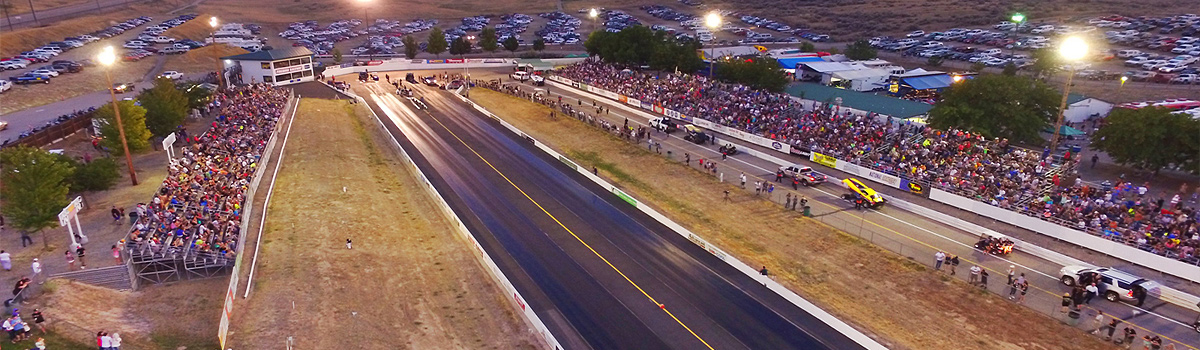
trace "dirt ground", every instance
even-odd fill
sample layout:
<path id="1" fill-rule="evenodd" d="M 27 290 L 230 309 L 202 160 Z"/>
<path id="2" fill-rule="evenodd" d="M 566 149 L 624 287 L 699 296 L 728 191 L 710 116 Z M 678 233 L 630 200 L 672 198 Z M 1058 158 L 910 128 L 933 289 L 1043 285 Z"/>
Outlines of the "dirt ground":
<path id="1" fill-rule="evenodd" d="M 26 312 L 31 312 L 32 308 L 40 307 L 46 316 L 48 327 L 67 347 L 47 347 L 54 349 L 94 349 L 96 331 L 119 332 L 123 340 L 122 349 L 146 350 L 157 349 L 216 349 L 217 317 L 223 301 L 223 293 L 228 281 L 220 278 L 209 279 L 179 282 L 168 285 L 146 288 L 138 292 L 126 292 L 58 279 L 48 282 L 43 296 L 33 305 L 26 305 Z"/>
<path id="2" fill-rule="evenodd" d="M 301 103 L 268 211 L 269 215 L 250 299 L 236 305 L 229 346 L 236 349 L 265 349 L 279 346 L 292 336 L 298 349 L 431 349 L 435 348 L 506 349 L 535 349 L 537 340 L 513 311 L 504 295 L 477 263 L 466 243 L 449 230 L 450 224 L 391 149 L 391 141 L 378 132 L 367 111 L 340 101 L 304 99 Z M 353 239 L 353 251 L 345 247 L 346 238 Z"/>
<path id="3" fill-rule="evenodd" d="M 681 164 L 673 162 L 615 138 L 571 118 L 548 119 L 549 109 L 511 96 L 483 89 L 472 90 L 472 99 L 538 139 L 565 153 L 583 165 L 597 167 L 602 175 L 619 184 L 681 224 L 727 250 L 751 266 L 764 265 L 779 271 L 776 279 L 800 295 L 856 326 L 883 339 L 884 344 L 894 349 L 1108 349 L 1096 339 L 1026 308 L 1015 308 L 1000 298 L 931 272 L 927 267 L 792 212 L 780 211 L 778 206 L 736 190 L 732 204 L 723 203 L 717 193 L 732 188 Z M 741 220 L 750 217 L 762 220 Z"/>

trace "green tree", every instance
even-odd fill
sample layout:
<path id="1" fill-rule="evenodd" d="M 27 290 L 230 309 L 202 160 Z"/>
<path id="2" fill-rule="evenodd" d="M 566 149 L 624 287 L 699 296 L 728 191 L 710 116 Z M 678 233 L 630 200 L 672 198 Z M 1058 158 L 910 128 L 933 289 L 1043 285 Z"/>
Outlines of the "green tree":
<path id="1" fill-rule="evenodd" d="M 69 163 L 63 162 L 60 157 L 40 149 L 24 146 L 4 148 L 0 153 L 0 180 L 4 185 L 0 190 L 0 199 L 5 203 L 0 209 L 13 227 L 28 232 L 42 232 L 44 247 L 49 248 L 43 229 L 58 227 L 57 214 L 69 203 L 67 196 L 69 189 L 67 180 L 73 171 Z"/>
<path id="2" fill-rule="evenodd" d="M 982 72 L 987 66 L 987 65 L 981 62 L 975 62 L 970 65 L 970 71 L 973 72 Z"/>
<path id="3" fill-rule="evenodd" d="M 120 166 L 114 158 L 110 157 L 102 157 L 87 163 L 77 163 L 71 160 L 74 165 L 74 171 L 70 178 L 70 190 L 73 192 L 90 191 L 100 191 L 110 189 L 121 177 Z"/>
<path id="4" fill-rule="evenodd" d="M 544 39 L 539 37 L 532 42 L 532 49 L 539 52 L 544 50 L 546 46 L 545 44 L 545 40 Z"/>
<path id="5" fill-rule="evenodd" d="M 860 39 L 846 46 L 845 53 L 846 57 L 852 60 L 868 60 L 876 58 L 878 55 L 876 49 L 870 45 L 869 41 Z"/>
<path id="6" fill-rule="evenodd" d="M 944 62 L 944 58 L 938 56 L 928 57 L 926 64 L 932 67 L 937 67 L 941 66 Z"/>
<path id="7" fill-rule="evenodd" d="M 207 103 L 209 98 L 211 95 L 211 91 L 197 84 L 188 83 L 185 87 L 181 87 L 188 100 L 188 108 L 202 108 Z"/>
<path id="8" fill-rule="evenodd" d="M 656 32 L 656 39 L 657 44 L 649 62 L 649 66 L 653 69 L 665 71 L 672 71 L 677 70 L 687 73 L 692 73 L 704 67 L 704 63 L 695 52 L 701 47 L 698 41 L 692 40 L 677 40 L 673 37 L 661 32 Z"/>
<path id="9" fill-rule="evenodd" d="M 1023 143 L 1038 144 L 1044 142 L 1038 133 L 1047 126 L 1054 117 L 1058 107 L 1060 94 L 1045 84 L 1025 77 L 990 74 L 984 74 L 954 84 L 943 93 L 942 99 L 929 113 L 928 121 L 930 126 L 940 129 L 958 128 L 982 134 L 987 137 L 1000 137 Z"/>
<path id="10" fill-rule="evenodd" d="M 470 42 L 464 37 L 460 36 L 452 41 L 450 45 L 449 52 L 452 55 L 462 56 L 470 52 L 471 46 Z"/>
<path id="11" fill-rule="evenodd" d="M 502 44 L 506 50 L 510 51 L 510 55 L 516 51 L 519 47 L 519 42 L 514 36 L 510 36 L 504 40 Z"/>
<path id="12" fill-rule="evenodd" d="M 343 54 L 338 48 L 334 47 L 331 52 L 332 58 L 335 64 L 341 64 L 343 59 Z"/>
<path id="13" fill-rule="evenodd" d="M 137 99 L 145 110 L 145 126 L 154 136 L 165 137 L 176 130 L 178 126 L 182 125 L 187 117 L 188 103 L 188 97 L 176 87 L 173 81 L 167 78 L 159 78 L 154 81 L 154 86 L 139 93 Z"/>
<path id="14" fill-rule="evenodd" d="M 1059 56 L 1056 51 L 1049 49 L 1039 49 L 1031 52 L 1030 57 L 1035 61 L 1028 68 L 1033 75 L 1039 80 L 1044 78 L 1045 76 L 1053 74 L 1059 70 L 1061 61 Z"/>
<path id="15" fill-rule="evenodd" d="M 483 29 L 480 35 L 479 44 L 480 48 L 490 53 L 494 53 L 499 48 L 497 36 L 495 29 L 490 27 Z"/>
<path id="16" fill-rule="evenodd" d="M 405 56 L 409 59 L 414 59 L 419 52 L 419 44 L 416 40 L 414 36 L 410 35 L 405 35 L 401 40 L 401 41 L 405 48 Z"/>
<path id="17" fill-rule="evenodd" d="M 726 62 L 716 66 L 716 76 L 723 80 L 741 84 L 754 88 L 775 92 L 782 92 L 788 81 L 779 65 L 777 60 L 771 58 L 758 57 L 746 60 L 739 59 Z"/>
<path id="18" fill-rule="evenodd" d="M 1013 63 L 1009 63 L 1004 66 L 1002 73 L 1003 75 L 1014 76 L 1017 74 L 1018 67 L 1014 64 Z"/>
<path id="19" fill-rule="evenodd" d="M 816 52 L 816 49 L 814 44 L 810 42 L 806 41 L 800 44 L 799 49 L 802 52 Z"/>
<path id="20" fill-rule="evenodd" d="M 1119 164 L 1156 172 L 1170 166 L 1195 174 L 1200 174 L 1200 120 L 1183 114 L 1174 114 L 1171 110 L 1153 107 L 1137 109 L 1115 108 L 1104 120 L 1104 125 L 1091 137 L 1092 147 L 1105 152 Z"/>
<path id="21" fill-rule="evenodd" d="M 440 54 L 446 52 L 448 45 L 444 34 L 442 30 L 434 26 L 429 35 L 426 51 L 440 57 Z"/>
<path id="22" fill-rule="evenodd" d="M 140 106 L 135 105 L 133 101 L 119 101 L 119 106 L 127 142 L 130 152 L 136 153 L 150 148 L 149 140 L 152 135 L 146 126 L 146 109 Z M 101 145 L 105 147 L 115 155 L 124 155 L 118 128 L 111 104 L 106 104 L 95 111 L 94 117 L 102 121 L 100 131 L 102 138 Z"/>

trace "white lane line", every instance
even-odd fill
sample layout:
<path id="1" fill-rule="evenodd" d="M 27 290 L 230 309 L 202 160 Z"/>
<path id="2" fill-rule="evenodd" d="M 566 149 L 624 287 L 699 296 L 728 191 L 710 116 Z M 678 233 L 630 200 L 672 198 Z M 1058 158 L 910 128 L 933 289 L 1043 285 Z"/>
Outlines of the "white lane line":
<path id="1" fill-rule="evenodd" d="M 280 167 L 283 162 L 287 143 L 290 135 L 290 130 L 294 124 L 296 111 L 298 110 L 301 98 L 297 97 L 295 105 L 282 143 L 280 149 L 280 154 L 273 173 L 266 197 L 263 204 L 257 239 L 244 294 L 243 299 L 247 298 L 252 286 L 253 279 L 256 268 L 256 262 L 259 254 L 260 248 L 263 243 L 262 238 L 269 206 L 276 180 Z"/>
<path id="2" fill-rule="evenodd" d="M 953 239 L 923 227 L 890 215 L 874 209 L 868 209 L 872 212 L 878 213 L 882 216 L 941 238 L 952 243 L 969 249 L 975 251 L 973 246 Z M 1123 305 L 1140 312 L 1153 315 L 1186 328 L 1190 328 L 1192 326 L 1146 309 L 1129 304 L 1121 303 Z M 1058 277 L 1043 272 L 1025 265 L 995 255 L 997 259 L 1022 268 L 1057 281 Z M 625 112 L 637 115 L 642 111 L 629 111 L 633 107 L 603 101 L 603 103 L 612 106 L 617 106 L 619 110 L 625 110 Z M 733 157 L 733 160 L 763 171 L 767 173 L 773 173 L 774 171 L 766 169 L 739 159 Z M 841 199 L 841 197 L 815 187 L 809 187 L 812 189 L 825 194 L 836 199 Z M 578 96 L 575 91 L 565 90 L 572 95 L 560 94 L 562 96 L 582 101 Z M 701 146 L 701 148 L 719 155 L 719 152 Z M 630 118 L 634 123 L 641 125 L 647 125 L 637 120 Z M 672 138 L 682 140 L 682 138 L 668 134 L 668 138 Z M 830 176 L 831 179 L 840 182 L 840 179 Z M 625 118 L 626 115 L 617 114 Z M 596 101 L 601 104 L 601 99 Z M 1040 258 L 1030 256 L 1034 259 Z"/>

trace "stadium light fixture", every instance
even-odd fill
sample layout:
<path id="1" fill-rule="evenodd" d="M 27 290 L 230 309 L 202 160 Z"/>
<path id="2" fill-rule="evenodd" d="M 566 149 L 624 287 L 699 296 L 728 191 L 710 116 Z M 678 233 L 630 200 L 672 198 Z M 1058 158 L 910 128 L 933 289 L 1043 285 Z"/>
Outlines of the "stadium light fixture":
<path id="1" fill-rule="evenodd" d="M 1012 15 L 1011 20 L 1013 22 L 1019 24 L 1025 21 L 1026 17 L 1024 14 L 1020 13 L 1016 13 Z"/>
<path id="2" fill-rule="evenodd" d="M 599 14 L 597 9 L 595 8 L 591 8 L 589 11 L 589 17 L 595 19 L 593 18 L 597 18 Z"/>
<path id="3" fill-rule="evenodd" d="M 214 28 L 216 28 L 217 27 L 219 23 L 217 17 L 213 16 L 214 17 L 210 17 L 209 21 L 209 25 Z"/>
<path id="4" fill-rule="evenodd" d="M 97 62 L 109 68 L 104 70 L 110 93 L 111 101 L 118 130 L 131 179 L 132 185 L 136 186 L 138 183 L 137 176 L 132 161 L 131 154 L 130 154 L 117 99 L 116 99 L 110 71 L 112 66 L 116 61 L 116 55 L 113 46 L 105 46 L 97 56 Z"/>
<path id="5" fill-rule="evenodd" d="M 1071 61 L 1076 61 L 1084 57 L 1088 51 L 1088 45 L 1081 37 L 1073 36 L 1063 40 L 1059 47 L 1059 54 L 1065 59 Z"/>
<path id="6" fill-rule="evenodd" d="M 709 13 L 705 18 L 705 23 L 708 28 L 713 29 L 720 28 L 722 20 L 720 15 L 714 12 L 715 13 Z"/>

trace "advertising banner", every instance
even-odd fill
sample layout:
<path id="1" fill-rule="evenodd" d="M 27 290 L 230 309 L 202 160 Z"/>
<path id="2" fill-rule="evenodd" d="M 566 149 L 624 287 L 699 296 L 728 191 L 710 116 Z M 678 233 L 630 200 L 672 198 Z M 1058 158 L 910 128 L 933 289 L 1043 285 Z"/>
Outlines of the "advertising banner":
<path id="1" fill-rule="evenodd" d="M 642 104 L 643 103 L 639 100 L 632 98 L 628 98 L 627 96 L 627 103 L 632 106 L 638 107 L 640 108 Z"/>
<path id="2" fill-rule="evenodd" d="M 579 83 L 579 87 L 584 90 L 589 92 L 592 87 L 589 86 L 584 83 Z"/>
<path id="3" fill-rule="evenodd" d="M 427 63 L 432 64 L 440 64 L 445 62 L 445 60 L 438 59 L 436 60 L 427 60 Z"/>
<path id="4" fill-rule="evenodd" d="M 784 153 L 790 153 L 791 148 L 789 144 L 784 143 L 748 133 L 735 128 L 729 127 L 706 120 L 697 118 L 691 120 L 695 125 L 707 129 L 712 130 L 718 133 L 726 135 L 733 138 L 752 143 L 760 146 L 769 148 Z"/>
<path id="5" fill-rule="evenodd" d="M 837 168 L 838 160 L 830 156 L 822 154 L 816 152 L 812 152 L 810 156 L 810 160 L 816 163 L 832 168 Z"/>
<path id="6" fill-rule="evenodd" d="M 919 183 L 915 182 L 911 182 L 906 179 L 901 179 L 900 189 L 924 197 L 929 198 L 929 192 L 924 186 Z"/>
<path id="7" fill-rule="evenodd" d="M 664 113 L 664 108 L 661 106 L 656 104 L 656 105 L 653 106 L 653 111 L 660 114 Z"/>
<path id="8" fill-rule="evenodd" d="M 463 59 L 446 59 L 445 62 L 448 63 L 465 63 L 465 60 Z"/>
<path id="9" fill-rule="evenodd" d="M 624 103 L 628 103 L 628 99 L 626 96 L 620 95 L 619 94 L 618 100 L 619 102 Z"/>
<path id="10" fill-rule="evenodd" d="M 637 206 L 638 203 L 637 200 L 628 195 L 616 187 L 612 187 L 611 190 L 615 195 L 625 201 L 634 206 Z"/>
<path id="11" fill-rule="evenodd" d="M 481 62 L 484 63 L 505 63 L 505 60 L 501 59 L 485 59 Z"/>
<path id="12" fill-rule="evenodd" d="M 383 64 L 383 61 L 381 60 L 370 60 L 372 61 L 368 61 L 367 64 L 369 66 L 374 66 Z"/>

